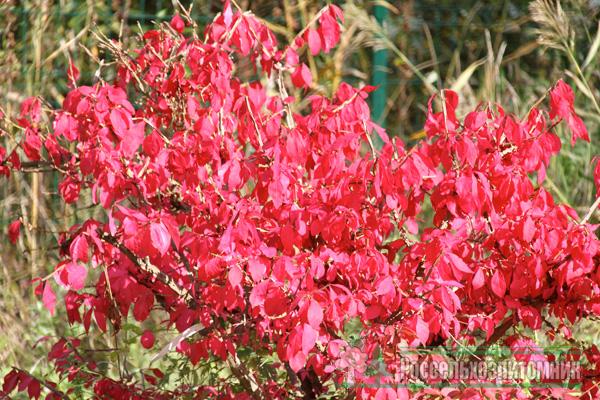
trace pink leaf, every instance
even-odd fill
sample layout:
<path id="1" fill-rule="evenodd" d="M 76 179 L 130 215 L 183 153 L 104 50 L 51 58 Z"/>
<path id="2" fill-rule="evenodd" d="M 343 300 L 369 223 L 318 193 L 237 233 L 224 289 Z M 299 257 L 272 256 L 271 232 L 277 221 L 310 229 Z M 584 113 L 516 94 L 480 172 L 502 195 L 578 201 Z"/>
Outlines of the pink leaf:
<path id="1" fill-rule="evenodd" d="M 256 259 L 251 259 L 249 260 L 248 261 L 248 271 L 253 280 L 256 282 L 261 281 L 264 276 L 266 272 L 266 267 L 260 260 Z"/>
<path id="2" fill-rule="evenodd" d="M 394 284 L 392 278 L 388 276 L 388 277 L 385 278 L 378 284 L 377 289 L 377 295 L 381 295 L 379 296 L 385 295 L 393 291 L 394 289 Z"/>
<path id="3" fill-rule="evenodd" d="M 472 284 L 472 285 L 474 289 L 478 289 L 484 286 L 485 284 L 485 277 L 482 269 L 480 268 L 479 268 L 473 277 Z"/>
<path id="4" fill-rule="evenodd" d="M 316 343 L 317 337 L 317 331 L 308 324 L 304 324 L 302 334 L 302 352 L 307 355 L 312 349 Z"/>
<path id="5" fill-rule="evenodd" d="M 522 237 L 525 242 L 531 242 L 535 234 L 536 228 L 535 224 L 531 217 L 527 216 L 523 222 L 522 225 Z"/>
<path id="6" fill-rule="evenodd" d="M 491 281 L 491 288 L 493 292 L 497 296 L 501 298 L 503 297 L 506 291 L 506 283 L 505 278 L 501 271 L 497 270 L 496 270 L 493 275 Z"/>
<path id="7" fill-rule="evenodd" d="M 136 123 L 128 130 L 126 135 L 120 143 L 120 147 L 122 154 L 126 157 L 131 157 L 138 149 L 142 143 L 144 139 L 145 128 L 145 124 L 142 120 L 142 122 Z"/>
<path id="8" fill-rule="evenodd" d="M 67 283 L 72 290 L 80 290 L 84 288 L 87 275 L 87 268 L 84 266 L 76 262 L 70 262 L 65 267 L 67 274 L 68 279 Z"/>
<path id="9" fill-rule="evenodd" d="M 429 326 L 421 317 L 417 317 L 416 320 L 416 325 L 415 327 L 416 335 L 420 342 L 425 346 L 429 338 L 429 332 L 430 334 Z"/>
<path id="10" fill-rule="evenodd" d="M 289 364 L 291 369 L 295 372 L 297 372 L 306 365 L 306 359 L 307 357 L 305 353 L 301 351 L 299 351 L 293 355 L 289 360 Z"/>
<path id="11" fill-rule="evenodd" d="M 56 301 L 56 297 L 49 283 L 47 281 L 44 285 L 44 289 L 42 295 L 42 301 L 44 305 L 49 311 L 51 315 L 54 315 L 55 311 Z"/>
<path id="12" fill-rule="evenodd" d="M 168 250 L 170 246 L 171 241 L 171 237 L 167 229 L 161 221 L 157 223 L 151 223 L 150 232 L 152 242 L 152 246 L 158 250 L 161 255 L 164 255 Z"/>
<path id="13" fill-rule="evenodd" d="M 263 304 L 268 293 L 269 286 L 269 282 L 265 281 L 258 284 L 252 288 L 249 299 L 251 307 L 257 307 Z"/>
<path id="14" fill-rule="evenodd" d="M 471 268 L 469 268 L 462 258 L 452 253 L 447 253 L 448 259 L 449 257 L 450 262 L 454 268 L 464 273 L 471 273 L 473 272 Z"/>
<path id="15" fill-rule="evenodd" d="M 223 14 L 225 26 L 228 28 L 231 24 L 233 20 L 233 14 L 231 6 L 229 1 L 227 0 L 224 9 Z"/>
<path id="16" fill-rule="evenodd" d="M 313 56 L 318 55 L 321 50 L 321 38 L 317 30 L 313 29 L 309 29 L 307 32 L 307 36 L 306 40 L 307 40 L 310 51 Z"/>
<path id="17" fill-rule="evenodd" d="M 243 277 L 243 274 L 241 270 L 238 266 L 234 266 L 230 268 L 228 275 L 228 279 L 232 287 L 239 287 Z"/>
<path id="18" fill-rule="evenodd" d="M 323 319 L 323 310 L 321 306 L 317 301 L 311 300 L 308 308 L 307 315 L 307 321 L 313 328 L 318 329 Z"/>

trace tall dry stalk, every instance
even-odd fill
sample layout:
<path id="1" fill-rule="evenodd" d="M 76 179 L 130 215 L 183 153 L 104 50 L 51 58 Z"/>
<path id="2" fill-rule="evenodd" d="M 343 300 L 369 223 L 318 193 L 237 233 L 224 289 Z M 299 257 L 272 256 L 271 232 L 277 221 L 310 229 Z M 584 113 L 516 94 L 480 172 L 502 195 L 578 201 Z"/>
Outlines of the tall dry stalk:
<path id="1" fill-rule="evenodd" d="M 539 43 L 547 47 L 557 49 L 567 55 L 576 73 L 576 84 L 584 89 L 583 93 L 591 100 L 598 115 L 600 115 L 600 105 L 589 83 L 588 79 L 583 72 L 581 66 L 576 57 L 575 40 L 575 33 L 571 19 L 564 10 L 561 4 L 560 0 L 534 0 L 529 7 L 532 18 L 539 26 L 536 30 Z"/>
<path id="2" fill-rule="evenodd" d="M 591 39 L 587 31 L 586 40 L 581 40 L 583 35 L 578 35 L 577 30 L 582 30 L 577 25 L 575 12 L 566 12 L 560 0 L 536 0 L 530 3 L 529 8 L 532 18 L 537 25 L 536 32 L 539 44 L 547 48 L 557 50 L 566 56 L 569 62 L 570 69 L 563 71 L 576 85 L 581 93 L 589 99 L 593 110 L 583 115 L 593 124 L 593 117 L 600 124 L 600 113 L 599 92 L 592 82 L 594 78 L 593 71 L 584 71 L 589 65 L 600 66 L 597 55 L 600 44 L 600 21 L 598 25 L 595 39 Z M 571 177 L 574 182 L 569 182 L 568 189 L 580 195 L 581 199 L 578 211 L 585 214 L 587 219 L 593 218 L 596 210 L 591 210 L 589 204 L 594 203 L 594 185 L 584 180 L 576 180 Z M 592 176 L 592 158 L 598 151 L 598 138 L 594 131 L 590 131 L 592 144 L 586 146 L 585 153 L 581 156 L 572 155 L 572 160 L 581 164 L 584 176 Z M 589 48 L 583 62 L 578 61 L 581 56 L 581 49 L 586 46 L 577 46 L 582 42 L 589 43 Z M 561 192 L 559 185 L 550 180 L 551 187 L 557 194 Z M 553 166 L 558 170 L 564 170 L 564 166 L 554 159 Z M 572 1 L 565 1 L 571 8 L 578 9 L 580 5 Z"/>
<path id="3" fill-rule="evenodd" d="M 50 5 L 48 0 L 36 0 L 36 7 L 37 14 L 33 26 L 33 38 L 32 42 L 34 50 L 34 73 L 33 84 L 30 86 L 32 91 L 29 95 L 33 95 L 38 89 L 41 80 L 42 68 L 43 42 L 43 35 L 47 28 L 49 21 L 49 17 Z M 38 248 L 38 243 L 37 236 L 40 202 L 40 185 L 41 177 L 38 173 L 31 174 L 31 201 L 30 222 L 33 233 L 29 236 L 29 248 L 33 250 Z M 37 252 L 32 250 L 30 257 L 32 278 L 38 275 Z"/>

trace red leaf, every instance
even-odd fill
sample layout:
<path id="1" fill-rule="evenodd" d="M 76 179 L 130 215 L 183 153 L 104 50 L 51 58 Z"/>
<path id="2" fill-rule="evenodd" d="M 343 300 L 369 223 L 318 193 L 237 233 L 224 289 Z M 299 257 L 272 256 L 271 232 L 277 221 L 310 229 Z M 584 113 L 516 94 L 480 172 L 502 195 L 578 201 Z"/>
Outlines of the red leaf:
<path id="1" fill-rule="evenodd" d="M 142 148 L 145 154 L 151 157 L 156 157 L 165 144 L 159 133 L 154 131 L 144 138 L 142 145 Z"/>
<path id="2" fill-rule="evenodd" d="M 309 88 L 312 84 L 312 75 L 309 68 L 303 62 L 296 67 L 295 71 L 291 74 L 291 78 L 292 82 L 296 87 L 301 88 Z"/>
<path id="3" fill-rule="evenodd" d="M 574 93 L 570 86 L 560 79 L 550 93 L 550 116 L 552 119 L 558 117 L 566 121 L 572 133 L 571 140 L 571 145 L 575 144 L 576 140 L 580 138 L 589 142 L 590 140 L 586 127 L 580 117 L 576 115 L 574 107 Z"/>
<path id="4" fill-rule="evenodd" d="M 4 376 L 3 387 L 2 385 L 2 390 L 4 394 L 8 394 L 13 391 L 16 386 L 17 386 L 20 376 L 19 372 L 16 370 L 11 370 L 9 373 Z"/>
<path id="5" fill-rule="evenodd" d="M 29 97 L 22 102 L 21 107 L 20 113 L 21 119 L 26 117 L 30 118 L 32 122 L 36 123 L 40 122 L 41 116 L 41 102 L 39 98 L 35 97 Z M 29 124 L 24 124 L 23 127 L 29 126 Z"/>
<path id="6" fill-rule="evenodd" d="M 142 345 L 145 349 L 150 349 L 154 346 L 155 338 L 153 332 L 149 330 L 145 330 L 147 331 L 144 331 L 140 338 L 140 341 Z"/>
<path id="7" fill-rule="evenodd" d="M 41 386 L 38 380 L 37 379 L 33 379 L 29 384 L 27 389 L 28 395 L 30 399 L 33 398 L 37 399 L 40 397 L 41 391 Z"/>
<path id="8" fill-rule="evenodd" d="M 81 187 L 79 182 L 78 182 L 73 178 L 69 176 L 64 179 L 58 186 L 59 192 L 65 201 L 70 204 L 75 202 L 78 200 Z"/>
<path id="9" fill-rule="evenodd" d="M 523 323 L 523 325 L 530 328 L 534 330 L 538 330 L 541 328 L 542 322 L 541 314 L 539 312 L 536 308 L 529 306 L 520 306 L 517 311 L 519 318 Z"/>
<path id="10" fill-rule="evenodd" d="M 439 134 L 446 134 L 455 130 L 458 124 L 455 113 L 458 103 L 458 97 L 457 93 L 451 90 L 444 90 L 443 95 L 445 102 L 445 107 L 441 112 L 433 113 L 433 102 L 435 95 L 429 99 L 428 106 L 427 118 L 424 129 L 428 136 L 429 137 Z"/>
<path id="11" fill-rule="evenodd" d="M 280 235 L 281 240 L 284 248 L 286 252 L 292 252 L 294 243 L 295 235 L 296 234 L 294 229 L 291 224 L 288 223 L 281 228 Z"/>
<path id="12" fill-rule="evenodd" d="M 15 151 L 14 151 L 9 155 L 8 160 L 12 165 L 15 170 L 20 170 L 21 168 L 21 161 L 17 152 Z"/>
<path id="13" fill-rule="evenodd" d="M 94 310 L 94 317 L 97 325 L 102 332 L 106 332 L 107 330 L 107 325 L 106 314 L 103 312 L 98 309 Z"/>
<path id="14" fill-rule="evenodd" d="M 170 26 L 176 31 L 179 33 L 182 33 L 185 27 L 185 24 L 183 20 L 178 14 L 174 15 L 170 22 Z"/>
<path id="15" fill-rule="evenodd" d="M 20 234 L 21 223 L 22 222 L 18 219 L 9 224 L 8 229 L 8 235 L 10 242 L 14 245 L 15 245 L 17 241 Z"/>
<path id="16" fill-rule="evenodd" d="M 323 13 L 319 19 L 321 38 L 322 40 L 322 47 L 324 52 L 327 53 L 338 43 L 340 36 L 340 28 L 338 23 L 335 17 L 334 13 Z"/>
<path id="17" fill-rule="evenodd" d="M 135 319 L 140 322 L 146 320 L 150 314 L 152 308 L 154 304 L 154 297 L 153 293 L 149 290 L 143 290 L 141 294 L 137 298 L 134 305 L 133 314 Z"/>
<path id="18" fill-rule="evenodd" d="M 600 198 L 600 157 L 595 157 L 594 179 L 596 190 L 596 196 Z"/>
<path id="19" fill-rule="evenodd" d="M 264 304 L 265 311 L 268 316 L 275 317 L 283 315 L 287 311 L 288 303 L 287 299 L 282 289 L 278 287 L 270 287 L 265 297 Z"/>
<path id="20" fill-rule="evenodd" d="M 42 146 L 42 142 L 37 132 L 33 132 L 28 129 L 25 135 L 25 139 L 22 145 L 23 150 L 28 158 L 33 161 L 39 161 L 41 158 L 40 153 Z"/>
<path id="21" fill-rule="evenodd" d="M 70 86 L 71 87 L 75 87 L 76 83 L 79 79 L 80 75 L 80 71 L 76 68 L 72 61 L 73 60 L 69 60 L 69 65 L 67 71 L 68 82 Z"/>
<path id="22" fill-rule="evenodd" d="M 344 22 L 344 18 L 343 11 L 338 6 L 334 4 L 330 4 L 329 7 L 329 12 L 335 17 Z"/>
<path id="23" fill-rule="evenodd" d="M 110 111 L 110 119 L 113 129 L 114 133 L 121 139 L 125 138 L 130 128 L 131 122 L 131 118 L 122 108 L 117 108 Z"/>
<path id="24" fill-rule="evenodd" d="M 71 243 L 69 248 L 71 257 L 73 261 L 77 262 L 78 261 L 87 262 L 89 257 L 88 256 L 88 242 L 86 238 L 82 235 L 78 235 Z"/>

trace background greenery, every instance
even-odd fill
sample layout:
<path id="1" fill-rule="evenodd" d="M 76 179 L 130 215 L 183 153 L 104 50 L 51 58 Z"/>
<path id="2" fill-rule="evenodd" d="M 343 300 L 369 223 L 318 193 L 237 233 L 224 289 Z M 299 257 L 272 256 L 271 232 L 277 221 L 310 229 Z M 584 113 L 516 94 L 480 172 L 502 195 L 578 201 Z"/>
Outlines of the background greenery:
<path id="1" fill-rule="evenodd" d="M 385 70 L 387 82 L 382 121 L 391 135 L 398 136 L 410 145 L 421 139 L 427 100 L 432 93 L 442 88 L 453 88 L 459 92 L 463 111 L 485 101 L 499 102 L 509 111 L 523 117 L 557 79 L 562 78 L 576 88 L 577 107 L 590 131 L 591 145 L 580 143 L 572 149 L 564 139 L 564 151 L 553 161 L 544 185 L 561 201 L 570 205 L 583 216 L 594 200 L 591 159 L 600 152 L 600 0 L 528 1 L 407 0 L 394 2 L 349 0 L 336 2 L 344 9 L 346 19 L 340 46 L 329 55 L 308 58 L 315 82 L 313 91 L 331 94 L 342 80 L 357 84 L 372 84 L 374 51 L 386 51 L 388 64 Z M 42 96 L 51 106 L 60 106 L 66 91 L 66 67 L 70 58 L 82 73 L 82 83 L 92 83 L 96 74 L 112 76 L 110 61 L 98 46 L 97 33 L 131 44 L 140 31 L 159 21 L 169 20 L 177 6 L 176 1 L 116 0 L 104 2 L 89 0 L 8 0 L 0 3 L 0 106 L 6 114 L 14 113 L 23 99 L 33 94 Z M 0 218 L 4 231 L 10 221 L 21 216 L 26 227 L 16 247 L 10 245 L 4 236 L 0 246 L 0 377 L 12 364 L 34 371 L 44 370 L 46 344 L 34 346 L 40 339 L 72 333 L 71 328 L 50 317 L 33 295 L 30 282 L 33 277 L 46 275 L 56 263 L 55 254 L 58 235 L 72 224 L 97 212 L 89 199 L 83 199 L 75 209 L 58 201 L 56 177 L 46 174 L 32 174 L 27 177 L 12 176 L 0 186 Z M 293 37 L 326 2 L 312 0 L 245 0 L 239 4 L 264 19 L 282 39 Z M 123 332 L 132 345 L 116 352 L 117 362 L 129 364 L 132 371 L 143 363 L 137 343 L 138 328 L 131 327 Z M 223 7 L 219 0 L 193 1 L 192 14 L 201 27 Z M 589 323 L 580 328 L 579 338 L 598 343 L 598 327 Z M 0 126 L 10 133 L 1 139 L 5 148 L 13 148 L 17 134 L 8 126 Z M 388 9 L 388 17 L 381 25 L 372 15 L 376 5 Z M 111 347 L 114 343 L 99 343 L 103 338 L 87 338 L 91 347 Z"/>

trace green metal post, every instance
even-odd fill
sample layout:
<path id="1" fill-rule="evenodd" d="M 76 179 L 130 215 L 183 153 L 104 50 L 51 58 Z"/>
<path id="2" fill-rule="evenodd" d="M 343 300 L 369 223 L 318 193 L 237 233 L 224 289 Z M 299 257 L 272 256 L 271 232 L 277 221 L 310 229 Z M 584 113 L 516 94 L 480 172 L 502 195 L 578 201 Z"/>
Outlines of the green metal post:
<path id="1" fill-rule="evenodd" d="M 387 74 L 388 64 L 388 53 L 386 49 L 382 49 L 374 52 L 373 56 L 372 85 L 379 87 L 372 95 L 372 117 L 374 121 L 384 127 L 385 127 L 385 120 L 384 115 L 387 97 L 387 88 L 388 80 Z M 388 16 L 388 9 L 381 5 L 374 5 L 374 14 L 376 21 L 383 27 Z M 375 138 L 377 144 L 381 145 L 379 136 L 377 134 Z"/>

